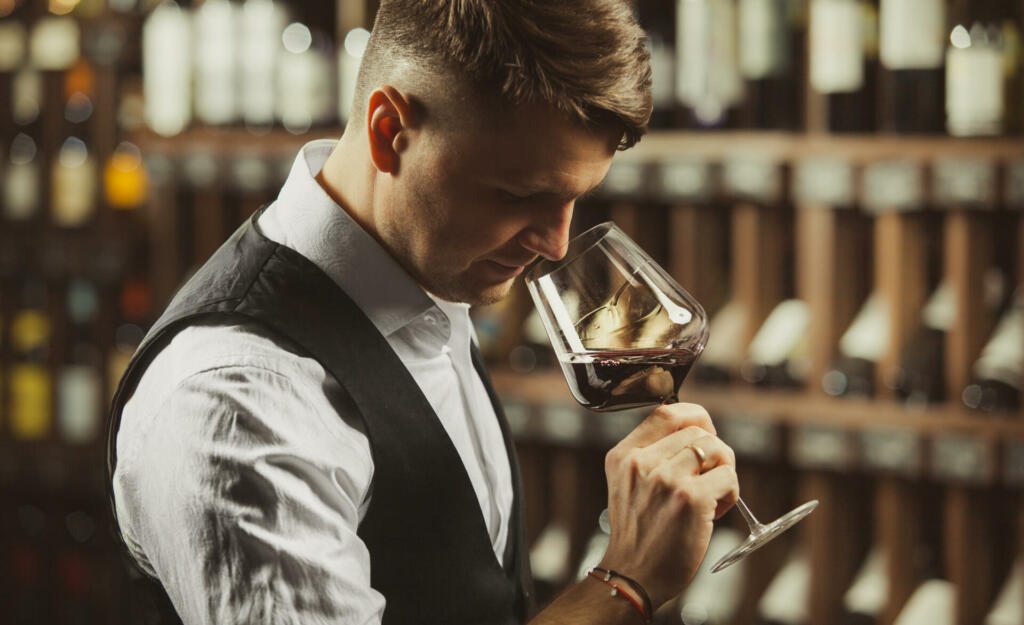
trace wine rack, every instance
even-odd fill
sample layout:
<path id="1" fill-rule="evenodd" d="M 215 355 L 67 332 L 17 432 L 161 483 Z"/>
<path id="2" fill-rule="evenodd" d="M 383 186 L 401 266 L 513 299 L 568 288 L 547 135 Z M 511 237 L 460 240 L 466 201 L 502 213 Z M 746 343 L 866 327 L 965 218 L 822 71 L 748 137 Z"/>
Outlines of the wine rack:
<path id="1" fill-rule="evenodd" d="M 1024 421 L 1019 408 L 983 412 L 963 406 L 960 393 L 971 382 L 971 368 L 994 325 L 993 313 L 984 303 L 985 272 L 993 261 L 1005 270 L 1004 292 L 1020 282 L 1024 260 L 1021 249 L 1021 172 L 1024 144 L 1017 140 L 842 136 L 816 134 L 663 132 L 650 136 L 612 165 L 629 172 L 609 172 L 604 196 L 579 211 L 598 211 L 587 222 L 612 216 L 701 300 L 724 308 L 721 282 L 747 313 L 745 327 L 734 339 L 748 346 L 778 302 L 797 296 L 810 312 L 802 355 L 806 382 L 787 388 L 745 379 L 739 362 L 730 385 L 703 383 L 696 374 L 683 386 L 680 399 L 704 405 L 738 455 L 741 486 L 767 518 L 813 496 L 823 503 L 789 541 L 750 558 L 745 595 L 735 622 L 757 622 L 757 601 L 786 559 L 786 551 L 802 548 L 810 566 L 806 623 L 831 623 L 841 619 L 844 594 L 873 543 L 887 556 L 889 594 L 879 622 L 894 622 L 926 575 L 947 578 L 956 589 L 955 623 L 982 623 L 1019 552 L 1021 455 Z M 497 373 L 495 382 L 519 415 L 512 421 L 532 448 L 561 444 L 568 428 L 574 443 L 590 450 L 606 450 L 644 416 L 642 411 L 617 417 L 573 410 L 560 370 Z M 945 358 L 933 369 L 948 399 L 925 404 L 899 399 L 890 388 L 902 354 L 918 328 L 930 279 L 951 283 L 957 316 L 946 332 Z M 878 366 L 875 398 L 831 398 L 821 384 L 838 356 L 840 340 L 868 293 L 886 295 L 889 342 Z M 594 460 L 575 469 L 582 474 L 601 473 L 602 465 Z M 701 186 L 679 185 L 689 172 L 700 172 Z M 583 538 L 571 537 L 570 553 L 578 555 Z M 922 549 L 937 561 L 921 568 Z M 587 521 L 595 503 L 577 510 Z M 724 211 L 726 236 L 707 236 L 721 228 Z M 603 493 L 595 486 L 588 495 L 598 502 Z"/>

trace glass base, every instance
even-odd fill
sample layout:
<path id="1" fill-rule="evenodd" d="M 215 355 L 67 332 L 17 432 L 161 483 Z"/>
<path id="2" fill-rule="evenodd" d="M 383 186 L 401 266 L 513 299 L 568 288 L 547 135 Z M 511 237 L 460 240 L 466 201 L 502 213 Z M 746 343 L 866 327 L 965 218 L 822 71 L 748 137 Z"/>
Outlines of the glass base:
<path id="1" fill-rule="evenodd" d="M 746 557 L 772 540 L 809 515 L 818 505 L 818 500 L 812 500 L 792 510 L 769 524 L 755 526 L 744 542 L 717 561 L 711 570 L 712 574 L 719 571 Z"/>

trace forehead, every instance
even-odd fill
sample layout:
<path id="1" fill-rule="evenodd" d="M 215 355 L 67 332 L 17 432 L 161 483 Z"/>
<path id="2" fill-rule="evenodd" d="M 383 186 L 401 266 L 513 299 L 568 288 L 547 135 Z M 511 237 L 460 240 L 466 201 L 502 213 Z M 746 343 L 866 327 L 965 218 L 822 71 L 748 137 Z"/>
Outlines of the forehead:
<path id="1" fill-rule="evenodd" d="M 466 172 L 483 182 L 515 187 L 520 192 L 556 192 L 569 196 L 579 195 L 598 184 L 605 174 L 615 153 L 620 137 L 618 132 L 608 128 L 589 127 L 549 107 L 531 104 L 500 112 L 481 112 L 451 135 L 450 148 Z"/>

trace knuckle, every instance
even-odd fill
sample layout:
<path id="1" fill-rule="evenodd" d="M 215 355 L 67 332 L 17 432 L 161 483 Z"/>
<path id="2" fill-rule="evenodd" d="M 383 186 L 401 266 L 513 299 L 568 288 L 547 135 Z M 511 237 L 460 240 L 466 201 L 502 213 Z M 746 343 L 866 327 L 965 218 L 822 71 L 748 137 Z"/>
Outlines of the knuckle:
<path id="1" fill-rule="evenodd" d="M 675 410 L 673 410 L 673 405 L 662 405 L 655 408 L 651 415 L 654 419 L 662 421 L 676 428 L 681 421 L 681 419 Z"/>
<path id="2" fill-rule="evenodd" d="M 695 500 L 694 495 L 689 488 L 684 486 L 676 488 L 672 491 L 672 497 L 674 502 L 681 507 L 689 506 L 693 504 Z"/>
<path id="3" fill-rule="evenodd" d="M 621 465 L 624 453 L 620 447 L 616 446 L 609 450 L 605 456 L 605 467 L 606 471 L 612 471 Z"/>
<path id="4" fill-rule="evenodd" d="M 686 417 L 688 422 L 692 423 L 709 432 L 715 435 L 716 431 L 709 413 L 702 405 L 690 403 L 682 403 L 680 404 L 675 404 Z"/>
<path id="5" fill-rule="evenodd" d="M 641 455 L 638 452 L 635 451 L 628 453 L 625 459 L 626 465 L 630 473 L 635 474 L 642 474 L 643 464 Z"/>
<path id="6" fill-rule="evenodd" d="M 700 427 L 695 425 L 689 425 L 684 430 L 688 435 L 692 436 L 696 440 L 693 442 L 702 438 L 706 438 L 707 431 Z"/>

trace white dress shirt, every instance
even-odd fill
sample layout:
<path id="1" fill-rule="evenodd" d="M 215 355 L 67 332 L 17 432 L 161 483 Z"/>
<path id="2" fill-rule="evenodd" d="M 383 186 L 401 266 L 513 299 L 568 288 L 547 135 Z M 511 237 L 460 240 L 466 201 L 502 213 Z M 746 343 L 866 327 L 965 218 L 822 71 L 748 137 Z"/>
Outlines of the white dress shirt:
<path id="1" fill-rule="evenodd" d="M 117 441 L 118 462 L 114 478 L 116 510 L 123 537 L 141 567 L 161 580 L 184 623 L 379 623 L 385 606 L 385 598 L 371 587 L 368 549 L 356 533 L 370 503 L 374 470 L 368 441 L 358 416 L 338 413 L 339 385 L 319 363 L 255 324 L 230 325 L 200 324 L 183 329 L 153 360 L 124 409 Z M 481 507 L 497 560 L 502 562 L 513 498 L 511 473 L 502 435 L 486 390 L 471 362 L 470 344 L 475 338 L 467 304 L 445 302 L 426 293 L 370 235 L 328 196 L 314 179 L 336 142 L 322 139 L 303 146 L 276 201 L 258 219 L 265 236 L 304 255 L 336 282 L 368 316 L 403 362 L 435 411 L 463 461 Z"/>

